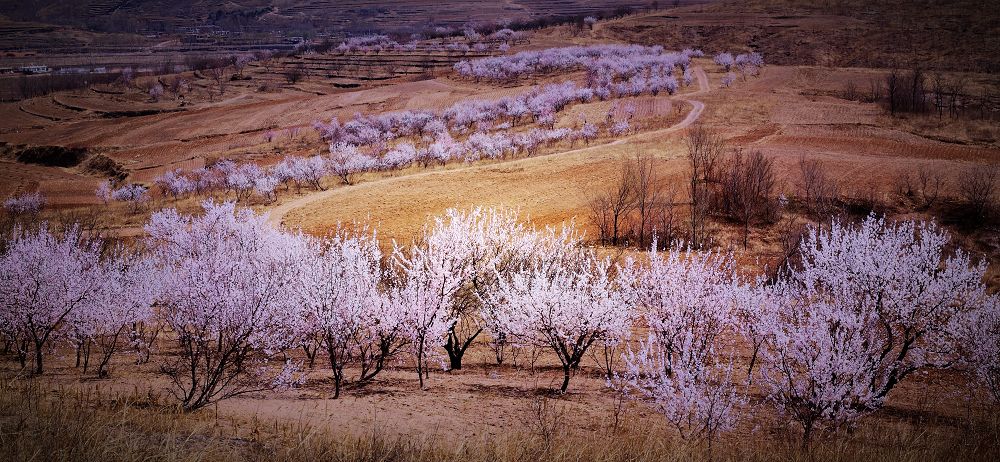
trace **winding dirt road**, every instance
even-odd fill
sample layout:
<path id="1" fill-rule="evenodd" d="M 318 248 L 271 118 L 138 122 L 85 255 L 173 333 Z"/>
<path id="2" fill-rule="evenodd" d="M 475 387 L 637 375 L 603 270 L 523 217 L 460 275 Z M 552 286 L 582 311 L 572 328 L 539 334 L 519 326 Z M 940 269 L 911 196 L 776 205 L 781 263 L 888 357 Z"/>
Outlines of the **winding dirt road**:
<path id="1" fill-rule="evenodd" d="M 579 153 L 622 144 L 638 137 L 667 134 L 685 129 L 695 123 L 703 113 L 705 106 L 703 102 L 690 98 L 711 91 L 707 76 L 702 67 L 696 67 L 695 72 L 699 87 L 698 91 L 676 97 L 677 100 L 685 101 L 691 104 L 692 108 L 684 119 L 676 124 L 669 127 L 653 131 L 636 134 L 621 138 L 611 142 L 572 150 L 552 153 L 541 157 Z M 267 222 L 274 227 L 280 227 L 284 225 L 284 218 L 291 211 L 315 202 L 327 199 L 341 192 L 342 187 L 303 195 L 281 204 L 267 211 Z M 440 174 L 436 169 L 414 174 L 380 179 L 373 182 L 389 182 L 403 179 L 410 180 L 423 176 Z"/>

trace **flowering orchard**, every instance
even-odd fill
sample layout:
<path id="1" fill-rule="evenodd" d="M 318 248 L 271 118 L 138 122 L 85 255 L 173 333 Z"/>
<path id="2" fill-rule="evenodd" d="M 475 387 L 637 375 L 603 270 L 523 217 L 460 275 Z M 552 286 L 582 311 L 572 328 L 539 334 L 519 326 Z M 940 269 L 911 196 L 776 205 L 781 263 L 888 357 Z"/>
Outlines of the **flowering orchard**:
<path id="1" fill-rule="evenodd" d="M 372 115 L 356 114 L 348 120 L 333 119 L 312 124 L 322 141 L 328 145 L 327 154 L 303 158 L 291 156 L 268 168 L 223 161 L 206 168 L 185 172 L 178 170 L 169 171 L 154 180 L 162 194 L 177 198 L 194 193 L 223 191 L 240 201 L 255 197 L 265 202 L 273 201 L 281 187 L 324 189 L 324 178 L 333 176 L 345 184 L 352 184 L 358 175 L 366 172 L 396 170 L 418 165 L 426 167 L 455 161 L 472 162 L 487 159 L 503 159 L 536 155 L 541 147 L 568 141 L 572 145 L 579 141 L 590 143 L 602 133 L 615 137 L 628 135 L 636 129 L 634 104 L 622 105 L 632 111 L 610 111 L 606 120 L 579 120 L 574 127 L 556 127 L 557 116 L 571 105 L 609 99 L 674 94 L 683 86 L 692 85 L 691 58 L 704 56 L 698 49 L 666 53 L 662 48 L 633 45 L 596 45 L 584 47 L 555 48 L 460 62 L 455 65 L 456 73 L 461 77 L 479 80 L 507 82 L 560 71 L 585 70 L 588 82 L 584 85 L 571 81 L 540 85 L 518 95 L 494 99 L 470 99 L 461 101 L 439 111 L 411 110 Z M 107 185 L 98 194 L 104 202 L 115 200 L 127 202 L 138 209 L 144 197 L 135 185 L 113 191 Z M 347 51 L 390 45 L 384 36 L 350 38 L 343 46 Z M 275 140 L 274 132 L 266 132 L 263 139 L 269 143 Z M 764 64 L 757 54 L 753 63 Z"/>
<path id="2" fill-rule="evenodd" d="M 491 31 L 484 31 L 471 24 L 466 24 L 461 32 L 462 36 L 457 40 L 433 42 L 413 40 L 407 43 L 400 43 L 386 35 L 379 34 L 350 37 L 335 48 L 336 52 L 343 54 L 377 54 L 390 52 L 401 53 L 409 53 L 419 49 L 429 52 L 456 52 L 467 53 L 471 51 L 478 53 L 484 53 L 498 51 L 502 53 L 507 51 L 511 45 L 525 41 L 527 37 L 526 32 L 516 31 L 505 27 Z M 450 35 L 455 34 L 456 30 L 441 30 L 442 35 Z"/>
<path id="3" fill-rule="evenodd" d="M 812 229 L 801 242 L 801 259 L 775 280 L 750 279 L 738 271 L 733 255 L 684 251 L 649 252 L 647 263 L 614 264 L 582 247 L 573 227 L 539 230 L 524 224 L 514 212 L 494 209 L 452 210 L 434 221 L 413 245 L 394 244 L 392 253 L 384 256 L 374 233 L 339 231 L 325 239 L 272 229 L 262 216 L 228 203 L 204 202 L 204 212 L 192 217 L 170 209 L 154 213 L 145 227 L 148 237 L 139 252 L 86 239 L 73 227 L 58 235 L 43 225 L 34 231 L 16 229 L 0 255 L 0 331 L 7 346 L 35 374 L 44 373 L 44 358 L 62 347 L 97 353 L 97 377 L 114 372 L 114 356 L 133 352 L 141 362 L 159 343 L 178 353 L 158 358 L 180 404 L 189 411 L 240 394 L 302 385 L 315 357 L 326 355 L 338 397 L 343 383 L 368 384 L 387 367 L 411 365 L 422 389 L 431 370 L 461 368 L 463 355 L 482 334 L 499 354 L 500 349 L 537 348 L 550 351 L 562 368 L 561 392 L 567 392 L 587 353 L 603 350 L 608 384 L 654 407 L 684 438 L 712 438 L 752 419 L 759 408 L 770 406 L 801 425 L 806 443 L 817 431 L 847 425 L 881 408 L 896 387 L 915 373 L 932 368 L 961 368 L 996 397 L 997 393 L 997 302 L 982 282 L 987 267 L 950 243 L 950 235 L 931 222 L 890 222 L 872 216 L 856 224 L 839 223 Z M 752 380 L 768 399 L 752 406 L 747 394 Z M 739 347 L 753 351 L 749 365 L 739 363 Z"/>

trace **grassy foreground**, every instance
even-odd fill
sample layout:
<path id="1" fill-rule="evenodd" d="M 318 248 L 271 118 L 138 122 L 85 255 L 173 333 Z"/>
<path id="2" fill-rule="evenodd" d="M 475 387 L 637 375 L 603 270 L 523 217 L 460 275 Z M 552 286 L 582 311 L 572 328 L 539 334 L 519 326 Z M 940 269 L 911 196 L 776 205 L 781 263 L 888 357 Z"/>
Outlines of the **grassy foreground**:
<path id="1" fill-rule="evenodd" d="M 0 460 L 149 461 L 226 461 L 247 460 L 290 461 L 294 460 L 363 461 L 567 461 L 812 460 L 855 461 L 1000 460 L 1000 418 L 995 414 L 956 425 L 949 431 L 931 431 L 915 423 L 866 423 L 848 433 L 829 436 L 802 450 L 795 435 L 776 436 L 765 432 L 747 435 L 734 435 L 716 443 L 711 451 L 703 444 L 687 442 L 670 435 L 643 433 L 643 429 L 624 427 L 615 431 L 597 432 L 589 437 L 565 436 L 572 422 L 559 422 L 558 415 L 539 406 L 536 422 L 511 427 L 521 428 L 499 439 L 462 441 L 388 435 L 377 427 L 346 435 L 332 434 L 321 429 L 293 423 L 255 419 L 243 422 L 218 417 L 211 409 L 187 415 L 138 393 L 101 394 L 99 389 L 47 389 L 42 382 L 25 378 L 0 381 Z"/>

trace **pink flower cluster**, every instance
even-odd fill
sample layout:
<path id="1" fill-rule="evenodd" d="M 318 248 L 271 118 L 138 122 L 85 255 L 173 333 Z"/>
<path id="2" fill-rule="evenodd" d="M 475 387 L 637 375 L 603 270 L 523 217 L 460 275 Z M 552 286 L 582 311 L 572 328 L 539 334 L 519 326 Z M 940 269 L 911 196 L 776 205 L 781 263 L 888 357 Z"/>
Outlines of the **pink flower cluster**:
<path id="1" fill-rule="evenodd" d="M 13 215 L 32 214 L 38 213 L 44 206 L 46 202 L 45 198 L 41 193 L 37 192 L 27 193 L 7 198 L 3 203 L 3 208 L 9 213 Z"/>

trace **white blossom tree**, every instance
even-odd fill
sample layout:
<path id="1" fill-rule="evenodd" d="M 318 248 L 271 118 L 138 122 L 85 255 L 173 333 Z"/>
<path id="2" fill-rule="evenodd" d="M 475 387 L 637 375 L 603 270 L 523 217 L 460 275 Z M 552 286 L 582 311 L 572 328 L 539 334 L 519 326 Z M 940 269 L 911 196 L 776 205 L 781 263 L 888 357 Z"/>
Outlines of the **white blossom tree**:
<path id="1" fill-rule="evenodd" d="M 733 256 L 672 250 L 664 257 L 655 252 L 655 245 L 649 255 L 649 268 L 632 270 L 638 275 L 635 287 L 637 303 L 643 308 L 649 334 L 636 351 L 629 351 L 626 356 L 627 370 L 623 378 L 626 385 L 653 404 L 679 432 L 683 438 L 706 438 L 710 445 L 717 434 L 732 429 L 741 416 L 739 409 L 746 401 L 733 377 L 734 345 L 724 339 L 726 334 L 732 332 L 734 303 L 738 300 L 734 293 L 740 289 L 735 278 Z"/>
<path id="2" fill-rule="evenodd" d="M 958 361 L 962 338 L 959 326 L 969 312 L 978 309 L 985 297 L 985 263 L 975 264 L 963 250 L 947 251 L 950 235 L 933 223 L 907 221 L 889 224 L 885 219 L 869 217 L 855 226 L 834 221 L 829 228 L 813 227 L 800 244 L 801 263 L 789 269 L 788 279 L 768 288 L 773 314 L 763 318 L 769 327 L 760 353 L 763 384 L 778 407 L 801 424 L 807 444 L 817 426 L 837 428 L 881 407 L 890 391 L 912 373 L 928 367 L 946 367 Z"/>
<path id="3" fill-rule="evenodd" d="M 185 410 L 194 410 L 216 401 L 245 393 L 289 385 L 294 379 L 294 365 L 287 362 L 279 373 L 270 373 L 266 366 L 270 356 L 293 345 L 299 317 L 291 288 L 297 279 L 296 270 L 304 252 L 304 243 L 301 238 L 275 230 L 260 216 L 249 210 L 236 210 L 235 204 L 203 202 L 205 214 L 197 217 L 182 215 L 172 208 L 155 213 L 145 227 L 154 256 L 163 269 L 162 288 L 159 298 L 162 316 L 176 336 L 179 356 L 163 365 L 174 386 L 173 391 Z"/>
<path id="4" fill-rule="evenodd" d="M 541 256 L 521 269 L 511 271 L 499 278 L 497 286 L 485 297 L 496 307 L 494 317 L 506 326 L 507 331 L 522 342 L 552 349 L 560 361 L 564 374 L 560 392 L 566 392 L 572 371 L 578 368 L 588 349 L 598 341 L 623 335 L 631 327 L 632 311 L 627 295 L 618 287 L 618 282 L 609 274 L 610 262 L 583 251 L 567 258 L 560 259 Z"/>
<path id="5" fill-rule="evenodd" d="M 98 299 L 103 284 L 100 257 L 100 242 L 84 242 L 77 227 L 72 227 L 61 235 L 53 234 L 44 223 L 37 231 L 14 230 L 13 236 L 0 254 L 0 286 L 0 325 L 7 329 L 7 335 L 21 339 L 33 348 L 34 356 L 33 373 L 43 374 L 43 361 L 46 350 L 66 319 L 77 310 L 81 310 Z M 28 351 L 23 351 L 21 356 L 26 357 Z"/>

